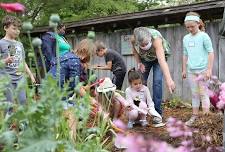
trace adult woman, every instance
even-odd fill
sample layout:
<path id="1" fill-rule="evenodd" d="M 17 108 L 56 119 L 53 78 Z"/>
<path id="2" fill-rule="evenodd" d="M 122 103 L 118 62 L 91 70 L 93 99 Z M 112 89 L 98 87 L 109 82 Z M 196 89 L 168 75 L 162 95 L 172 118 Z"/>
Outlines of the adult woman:
<path id="1" fill-rule="evenodd" d="M 170 93 L 172 93 L 175 88 L 175 84 L 171 77 L 168 65 L 166 61 L 166 57 L 170 54 L 169 46 L 165 39 L 162 36 L 159 31 L 145 27 L 139 27 L 134 29 L 134 34 L 131 40 L 133 51 L 136 61 L 137 61 L 139 70 L 143 73 L 144 80 L 144 84 L 147 85 L 147 80 L 151 69 L 153 66 L 153 99 L 155 106 L 156 111 L 161 114 L 162 114 L 161 106 L 162 98 L 162 81 L 163 75 L 164 75 L 168 89 L 169 89 Z"/>

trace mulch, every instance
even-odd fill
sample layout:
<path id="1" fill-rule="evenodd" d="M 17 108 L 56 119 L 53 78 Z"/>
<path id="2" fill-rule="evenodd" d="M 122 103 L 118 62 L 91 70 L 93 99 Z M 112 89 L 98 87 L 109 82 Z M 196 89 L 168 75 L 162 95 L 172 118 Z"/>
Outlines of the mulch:
<path id="1" fill-rule="evenodd" d="M 223 115 L 213 109 L 212 108 L 212 112 L 208 115 L 204 115 L 200 113 L 200 116 L 198 120 L 192 127 L 194 129 L 198 131 L 193 134 L 193 136 L 194 146 L 199 148 L 200 151 L 204 151 L 209 147 L 220 147 L 222 146 L 223 136 L 222 137 L 223 129 Z M 166 125 L 165 127 L 155 128 L 151 125 L 152 120 L 148 116 L 149 126 L 145 127 L 140 126 L 138 125 L 134 126 L 134 128 L 129 130 L 129 133 L 139 133 L 146 137 L 151 138 L 158 140 L 165 141 L 175 147 L 178 147 L 180 144 L 180 139 L 176 139 L 169 136 L 169 134 L 166 129 Z M 192 109 L 182 105 L 180 106 L 175 107 L 171 108 L 166 105 L 164 105 L 164 113 L 163 118 L 165 123 L 167 119 L 167 118 L 172 117 L 176 118 L 184 122 L 188 120 L 191 117 L 192 113 Z M 206 143 L 202 141 L 201 136 L 204 135 L 208 135 L 211 137 L 211 141 Z M 117 149 L 114 147 L 112 151 L 115 152 L 121 152 L 124 150 Z M 124 119 L 124 122 L 127 123 L 127 120 Z"/>

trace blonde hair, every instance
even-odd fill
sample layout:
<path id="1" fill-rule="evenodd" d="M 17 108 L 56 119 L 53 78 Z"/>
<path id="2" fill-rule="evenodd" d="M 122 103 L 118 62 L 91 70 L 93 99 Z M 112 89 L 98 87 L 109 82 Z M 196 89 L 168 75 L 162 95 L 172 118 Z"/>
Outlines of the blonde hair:
<path id="1" fill-rule="evenodd" d="M 202 19 L 200 19 L 199 24 L 199 28 L 201 31 L 205 31 L 205 24 Z M 201 15 L 196 12 L 189 12 L 185 15 L 188 16 L 196 16 L 201 17 L 199 16 Z"/>
<path id="2" fill-rule="evenodd" d="M 84 60 L 85 58 L 86 62 L 89 62 L 91 57 L 96 50 L 96 47 L 92 40 L 88 39 L 83 39 L 77 46 L 75 50 L 76 51 L 72 51 L 82 60 Z"/>

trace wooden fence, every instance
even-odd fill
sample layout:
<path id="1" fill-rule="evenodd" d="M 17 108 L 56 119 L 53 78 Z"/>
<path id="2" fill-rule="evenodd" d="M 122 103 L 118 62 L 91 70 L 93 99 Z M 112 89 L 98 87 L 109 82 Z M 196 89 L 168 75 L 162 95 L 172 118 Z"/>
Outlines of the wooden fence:
<path id="1" fill-rule="evenodd" d="M 169 57 L 168 62 L 171 74 L 176 84 L 175 95 L 182 98 L 183 100 L 190 101 L 191 95 L 187 80 L 182 80 L 181 76 L 182 58 L 182 41 L 183 37 L 187 32 L 183 25 L 182 26 L 165 27 L 158 29 L 165 38 L 170 42 L 172 50 L 172 55 Z M 213 46 L 215 53 L 215 57 L 213 69 L 213 74 L 218 76 L 223 81 L 225 81 L 225 39 L 221 38 L 218 33 L 219 25 L 220 21 L 213 21 L 215 22 L 210 22 L 206 24 L 206 31 L 212 39 Z M 121 45 L 121 35 L 129 35 L 133 32 L 130 30 L 121 30 L 117 31 L 105 33 L 96 33 L 96 39 L 104 42 L 108 48 L 112 48 L 122 54 Z M 124 55 L 123 57 L 125 61 L 128 68 L 129 69 L 137 65 L 132 55 Z M 68 39 L 74 47 L 78 42 L 86 36 L 83 35 L 77 35 Z M 110 72 L 96 70 L 96 72 L 99 77 L 104 76 L 111 76 Z M 101 63 L 104 64 L 104 59 L 98 57 L 94 57 L 93 63 L 97 64 Z M 164 87 L 164 98 L 170 97 L 169 96 L 168 92 L 165 85 Z M 124 90 L 128 85 L 127 78 L 126 77 L 123 86 Z M 151 86 L 152 78 L 152 74 L 150 74 L 149 81 L 149 86 Z"/>

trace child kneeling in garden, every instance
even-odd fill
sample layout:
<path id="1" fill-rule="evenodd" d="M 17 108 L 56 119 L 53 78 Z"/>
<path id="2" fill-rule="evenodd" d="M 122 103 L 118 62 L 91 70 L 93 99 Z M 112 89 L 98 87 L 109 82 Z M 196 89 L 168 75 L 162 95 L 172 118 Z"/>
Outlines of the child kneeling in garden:
<path id="1" fill-rule="evenodd" d="M 128 128 L 132 128 L 136 121 L 139 121 L 143 127 L 148 125 L 147 119 L 146 121 L 147 113 L 155 117 L 156 123 L 155 125 L 154 123 L 154 127 L 160 127 L 165 125 L 166 124 L 162 123 L 162 118 L 160 114 L 156 111 L 154 107 L 154 103 L 152 100 L 149 89 L 145 86 L 143 85 L 142 74 L 134 69 L 131 69 L 128 73 L 128 80 L 130 85 L 131 86 L 126 89 L 126 99 L 129 103 L 130 107 L 129 105 L 127 116 L 128 116 Z"/>
<path id="2" fill-rule="evenodd" d="M 97 86 L 98 97 L 98 101 L 102 107 L 105 112 L 109 113 L 110 117 L 114 120 L 119 119 L 119 118 L 123 113 L 125 108 L 123 107 L 126 107 L 130 104 L 117 92 L 116 91 L 116 85 L 112 83 L 111 79 L 107 77 L 102 79 L 104 79 L 105 80 L 101 83 L 100 84 L 98 88 Z"/>

